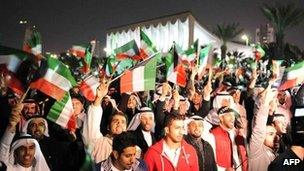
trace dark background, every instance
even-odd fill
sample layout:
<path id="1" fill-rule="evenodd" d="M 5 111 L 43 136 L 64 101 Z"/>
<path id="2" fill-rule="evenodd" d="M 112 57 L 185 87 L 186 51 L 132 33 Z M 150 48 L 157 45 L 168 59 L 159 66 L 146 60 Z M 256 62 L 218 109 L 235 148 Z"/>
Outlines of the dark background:
<path id="1" fill-rule="evenodd" d="M 29 21 L 37 27 L 42 36 L 42 40 L 43 52 L 61 53 L 75 44 L 85 43 L 95 38 L 101 42 L 101 46 L 105 48 L 106 31 L 107 29 L 145 20 L 173 14 L 185 11 L 191 11 L 194 16 L 203 26 L 210 30 L 215 27 L 216 24 L 223 23 L 239 22 L 242 28 L 244 28 L 246 34 L 250 35 L 250 42 L 254 41 L 255 28 L 262 24 L 266 24 L 267 22 L 260 9 L 263 3 L 273 3 L 273 1 L 259 0 L 0 0 L 0 42 L 4 45 L 18 48 L 22 47 L 25 29 L 25 25 L 20 25 L 19 21 L 25 19 Z M 304 24 L 289 30 L 286 34 L 286 41 L 295 45 L 304 50 Z M 304 0 L 279 0 L 284 3 L 292 1 L 296 3 L 299 7 L 304 8 Z"/>

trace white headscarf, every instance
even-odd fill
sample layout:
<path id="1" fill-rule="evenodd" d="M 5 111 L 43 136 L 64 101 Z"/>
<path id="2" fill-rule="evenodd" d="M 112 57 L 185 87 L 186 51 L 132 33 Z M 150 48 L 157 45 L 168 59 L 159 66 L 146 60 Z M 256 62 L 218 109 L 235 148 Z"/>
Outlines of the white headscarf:
<path id="1" fill-rule="evenodd" d="M 148 114 L 152 116 L 154 120 L 154 114 L 151 108 L 147 107 L 142 107 L 139 111 L 139 113 L 135 114 L 132 119 L 127 129 L 128 131 L 132 130 L 133 131 L 137 129 L 140 124 L 140 121 L 142 114 Z M 154 124 L 152 128 L 152 132 L 154 132 L 155 121 Z"/>
<path id="2" fill-rule="evenodd" d="M 32 169 L 36 171 L 48 171 L 50 170 L 42 153 L 39 145 L 37 141 L 33 137 L 28 134 L 22 134 L 17 140 L 13 142 L 10 150 L 9 159 L 9 165 L 7 166 L 7 170 L 15 170 L 13 171 L 19 170 L 16 168 L 21 168 L 17 166 L 19 165 L 15 165 L 15 162 L 14 151 L 21 146 L 25 145 L 29 143 L 34 143 L 35 145 L 35 149 L 34 160 L 35 160 L 32 166 Z M 23 169 L 21 170 L 24 170 L 24 168 L 22 167 Z"/>
<path id="3" fill-rule="evenodd" d="M 184 122 L 184 129 L 183 127 L 184 131 L 184 134 L 187 135 L 188 133 L 188 125 L 193 121 L 201 121 L 203 124 L 204 118 L 201 117 L 197 115 L 194 115 L 190 117 L 185 119 Z"/>
<path id="4" fill-rule="evenodd" d="M 187 105 L 187 109 L 188 111 L 190 107 L 190 103 L 188 99 L 189 98 L 183 97 L 185 96 L 180 95 L 180 101 L 185 102 Z"/>
<path id="5" fill-rule="evenodd" d="M 36 116 L 34 117 L 33 117 L 27 120 L 22 128 L 22 132 L 25 133 L 27 133 L 27 129 L 29 124 L 33 119 L 38 118 L 42 118 L 44 122 L 45 126 L 45 128 L 44 135 L 48 137 L 49 137 L 48 125 L 46 119 L 41 116 Z"/>
<path id="6" fill-rule="evenodd" d="M 222 107 L 223 107 L 222 105 L 222 101 L 226 99 L 227 100 L 230 102 L 230 106 L 229 107 L 237 111 L 238 111 L 236 105 L 235 105 L 233 97 L 227 92 L 225 91 L 221 92 L 219 92 L 215 97 L 213 101 L 213 107 L 216 111 Z"/>

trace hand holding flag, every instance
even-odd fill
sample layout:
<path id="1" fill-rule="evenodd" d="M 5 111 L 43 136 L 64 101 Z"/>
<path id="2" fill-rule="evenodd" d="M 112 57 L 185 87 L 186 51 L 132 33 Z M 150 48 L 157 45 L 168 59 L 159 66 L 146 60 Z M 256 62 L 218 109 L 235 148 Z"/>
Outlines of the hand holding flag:
<path id="1" fill-rule="evenodd" d="M 96 91 L 96 98 L 94 102 L 95 107 L 96 106 L 100 106 L 101 104 L 102 98 L 107 95 L 108 91 L 109 84 L 110 84 L 109 80 L 105 79 L 107 78 L 102 78 L 104 79 L 101 79 L 100 84 L 97 88 Z"/>

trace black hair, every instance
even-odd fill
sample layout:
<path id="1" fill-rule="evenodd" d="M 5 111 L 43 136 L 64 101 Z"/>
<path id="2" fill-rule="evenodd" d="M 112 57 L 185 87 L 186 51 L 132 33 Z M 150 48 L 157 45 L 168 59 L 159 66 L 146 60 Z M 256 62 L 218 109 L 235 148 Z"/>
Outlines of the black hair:
<path id="1" fill-rule="evenodd" d="M 71 99 L 73 99 L 74 98 L 78 100 L 84 105 L 85 105 L 85 101 L 86 101 L 84 97 L 77 93 L 73 92 L 70 93 Z"/>
<path id="2" fill-rule="evenodd" d="M 113 145 L 112 146 L 113 150 L 117 151 L 119 155 L 122 154 L 124 149 L 128 147 L 132 147 L 136 146 L 136 141 L 132 133 L 130 132 L 122 132 L 122 133 L 114 137 L 113 141 Z"/>
<path id="3" fill-rule="evenodd" d="M 120 111 L 117 110 L 115 111 L 109 116 L 109 121 L 108 119 L 109 123 L 108 121 L 108 126 L 110 126 L 110 124 L 112 121 L 114 117 L 114 116 L 119 115 L 125 117 L 127 123 L 126 123 L 128 126 L 128 119 L 127 115 Z"/>
<path id="4" fill-rule="evenodd" d="M 184 120 L 184 116 L 171 114 L 167 114 L 165 117 L 164 124 L 165 127 L 167 127 L 171 125 L 174 120 Z"/>
<path id="5" fill-rule="evenodd" d="M 218 115 L 219 115 L 232 112 L 237 115 L 238 115 L 238 112 L 237 111 L 233 109 L 228 107 L 229 106 L 225 106 L 223 107 L 222 107 L 217 111 Z"/>

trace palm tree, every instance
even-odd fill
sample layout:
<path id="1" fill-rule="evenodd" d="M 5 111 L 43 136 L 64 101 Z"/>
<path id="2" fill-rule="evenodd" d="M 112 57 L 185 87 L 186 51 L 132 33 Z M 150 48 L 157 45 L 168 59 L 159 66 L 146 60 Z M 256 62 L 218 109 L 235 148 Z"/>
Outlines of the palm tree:
<path id="1" fill-rule="evenodd" d="M 275 32 L 277 49 L 277 53 L 276 54 L 280 57 L 284 57 L 284 39 L 286 30 L 293 27 L 298 25 L 303 21 L 304 17 L 304 10 L 301 8 L 296 8 L 294 4 L 290 4 L 284 5 L 277 3 L 275 4 L 277 5 L 271 6 L 265 4 L 261 9 L 265 17 L 270 21 L 274 28 Z"/>
<path id="2" fill-rule="evenodd" d="M 214 30 L 213 28 L 213 33 L 218 37 L 220 38 L 222 42 L 221 49 L 221 58 L 223 62 L 226 61 L 224 60 L 226 55 L 227 49 L 227 42 L 233 39 L 241 33 L 243 32 L 243 29 L 241 28 L 239 28 L 239 23 L 233 23 L 229 24 L 218 24 Z"/>

